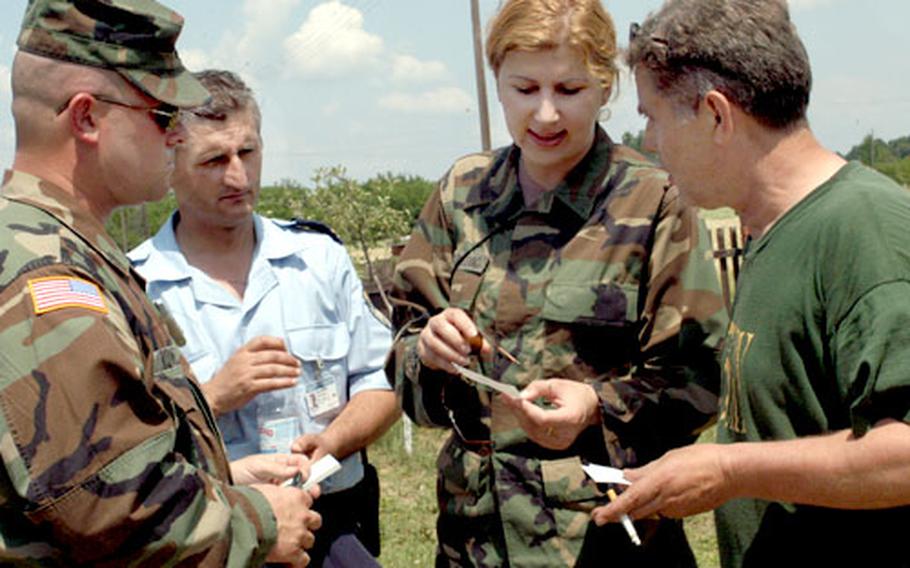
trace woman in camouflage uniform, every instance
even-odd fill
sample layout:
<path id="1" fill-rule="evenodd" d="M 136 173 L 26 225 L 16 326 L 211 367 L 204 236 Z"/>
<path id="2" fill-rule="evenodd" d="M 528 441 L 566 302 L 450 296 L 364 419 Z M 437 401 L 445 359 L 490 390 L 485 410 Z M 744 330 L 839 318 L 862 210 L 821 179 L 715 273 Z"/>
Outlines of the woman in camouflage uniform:
<path id="1" fill-rule="evenodd" d="M 644 463 L 677 446 L 692 442 L 715 413 L 717 384 L 716 346 L 726 320 L 705 234 L 693 210 L 682 207 L 665 174 L 635 150 L 614 144 L 596 121 L 617 77 L 613 22 L 597 0 L 507 0 L 491 25 L 486 50 L 514 144 L 493 152 L 463 157 L 448 171 L 425 207 L 395 272 L 398 298 L 424 310 L 402 326 L 388 368 L 405 411 L 419 424 L 453 429 L 439 457 L 438 566 L 582 566 L 586 565 L 695 566 L 680 523 L 664 519 L 637 522 L 644 546 L 635 548 L 619 524 L 597 527 L 589 519 L 590 509 L 606 501 L 605 490 L 587 479 L 580 465 L 587 461 L 622 467 Z M 457 377 L 451 363 L 473 367 L 496 380 L 521 388 L 536 379 L 558 377 L 591 383 L 600 397 L 600 414 L 580 417 L 576 436 L 541 445 L 532 442 L 502 399 Z M 472 354 L 469 340 L 479 333 L 484 338 L 479 353 Z M 517 356 L 517 365 L 502 353 Z"/>

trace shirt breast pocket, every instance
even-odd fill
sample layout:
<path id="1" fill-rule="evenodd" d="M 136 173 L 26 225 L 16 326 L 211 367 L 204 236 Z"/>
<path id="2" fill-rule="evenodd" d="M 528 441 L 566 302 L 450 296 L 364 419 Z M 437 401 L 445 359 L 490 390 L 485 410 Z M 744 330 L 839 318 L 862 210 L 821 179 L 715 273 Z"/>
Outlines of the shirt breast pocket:
<path id="1" fill-rule="evenodd" d="M 196 379 L 201 384 L 208 382 L 213 377 L 217 370 L 217 361 L 214 355 L 205 350 L 201 350 L 189 351 L 184 348 L 184 354 L 192 369 Z"/>
<path id="2" fill-rule="evenodd" d="M 347 355 L 350 348 L 350 337 L 347 327 L 342 323 L 326 323 L 287 330 L 289 348 L 292 354 L 301 362 L 302 374 L 297 389 L 299 402 L 311 419 L 327 425 L 341 410 L 347 401 Z"/>
<path id="3" fill-rule="evenodd" d="M 596 282 L 589 283 L 559 282 L 554 281 L 547 288 L 541 313 L 546 331 L 546 354 L 544 364 L 547 375 L 581 379 L 608 373 L 614 376 L 625 375 L 638 354 L 638 327 L 637 317 L 638 289 L 636 285 Z"/>

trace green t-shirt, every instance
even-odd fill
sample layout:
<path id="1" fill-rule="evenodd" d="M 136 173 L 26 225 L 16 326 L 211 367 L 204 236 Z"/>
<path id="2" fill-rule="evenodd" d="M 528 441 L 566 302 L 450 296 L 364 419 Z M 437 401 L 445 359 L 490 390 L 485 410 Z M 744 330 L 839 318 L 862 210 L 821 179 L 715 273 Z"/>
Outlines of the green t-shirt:
<path id="1" fill-rule="evenodd" d="M 722 360 L 723 377 L 718 432 L 719 442 L 784 440 L 851 428 L 859 436 L 883 417 L 907 420 L 910 415 L 910 193 L 881 175 L 857 163 L 850 163 L 790 210 L 766 234 L 753 243 L 743 266 Z M 723 566 L 910 566 L 910 553 L 900 538 L 910 532 L 910 508 L 875 511 L 846 511 L 741 498 L 727 503 L 715 513 Z"/>

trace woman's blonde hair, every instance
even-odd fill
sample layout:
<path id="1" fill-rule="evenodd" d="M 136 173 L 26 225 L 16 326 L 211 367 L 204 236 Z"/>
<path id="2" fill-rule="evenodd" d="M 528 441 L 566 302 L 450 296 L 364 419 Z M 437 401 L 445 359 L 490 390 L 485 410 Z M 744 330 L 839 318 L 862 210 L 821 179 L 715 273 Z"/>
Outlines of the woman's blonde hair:
<path id="1" fill-rule="evenodd" d="M 497 75 L 506 55 L 513 50 L 539 51 L 555 48 L 564 43 L 577 49 L 582 53 L 590 73 L 601 82 L 602 87 L 610 93 L 618 75 L 616 63 L 617 49 L 615 29 L 611 18 L 599 0 L 505 0 L 498 13 L 490 23 L 486 43 L 486 56 L 491 69 Z"/>

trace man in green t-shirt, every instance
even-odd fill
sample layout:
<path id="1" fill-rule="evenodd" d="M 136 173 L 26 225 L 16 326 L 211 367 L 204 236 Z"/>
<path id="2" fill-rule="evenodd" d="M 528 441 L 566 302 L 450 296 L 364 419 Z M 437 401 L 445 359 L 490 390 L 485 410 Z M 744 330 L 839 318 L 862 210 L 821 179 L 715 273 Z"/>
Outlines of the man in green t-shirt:
<path id="1" fill-rule="evenodd" d="M 657 152 L 683 195 L 702 207 L 730 206 L 738 212 L 752 240 L 745 259 L 722 358 L 723 380 L 718 421 L 718 444 L 700 444 L 674 450 L 644 467 L 624 472 L 632 484 L 613 504 L 593 511 L 596 522 L 617 521 L 626 512 L 634 519 L 655 515 L 683 517 L 715 508 L 723 566 L 909 566 L 910 557 L 901 538 L 910 524 L 910 264 L 910 194 L 885 177 L 820 146 L 805 119 L 812 79 L 807 55 L 782 0 L 672 0 L 632 30 L 626 61 L 635 72 L 641 112 L 648 120 L 644 144 Z M 527 430 L 542 438 L 586 415 L 597 401 L 590 387 L 551 379 L 530 385 L 519 400 L 511 400 Z M 545 410 L 530 403 L 543 395 L 557 408 Z"/>

